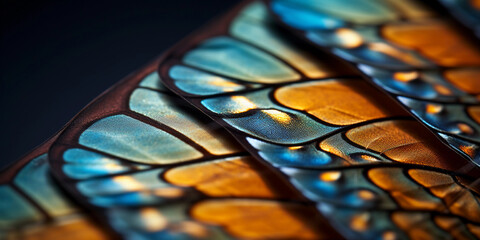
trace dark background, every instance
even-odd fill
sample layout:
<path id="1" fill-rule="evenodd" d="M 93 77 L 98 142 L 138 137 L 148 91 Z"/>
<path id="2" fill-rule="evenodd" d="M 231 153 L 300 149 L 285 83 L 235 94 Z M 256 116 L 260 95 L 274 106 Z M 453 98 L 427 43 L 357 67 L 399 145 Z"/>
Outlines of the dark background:
<path id="1" fill-rule="evenodd" d="M 94 0 L 75 1 L 71 0 L 44 1 L 30 0 L 2 0 L 0 4 L 1 41 L 0 58 L 0 123 L 1 129 L 0 170 L 50 137 L 87 104 L 98 95 L 123 77 L 155 57 L 191 32 L 236 4 L 240 0 L 119 0 L 110 2 Z"/>

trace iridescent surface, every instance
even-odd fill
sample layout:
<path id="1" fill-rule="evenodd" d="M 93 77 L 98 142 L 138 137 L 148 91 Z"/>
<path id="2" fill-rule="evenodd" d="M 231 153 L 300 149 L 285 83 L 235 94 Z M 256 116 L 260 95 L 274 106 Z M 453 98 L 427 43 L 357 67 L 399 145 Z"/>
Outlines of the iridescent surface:
<path id="1" fill-rule="evenodd" d="M 383 66 L 389 69 L 398 70 L 407 70 L 410 68 L 428 68 L 433 67 L 434 64 L 425 59 L 417 53 L 410 50 L 400 49 L 391 46 L 383 43 L 373 43 L 366 46 L 362 45 L 353 49 L 348 49 L 336 48 L 332 50 L 333 53 L 349 61 L 364 64 L 366 64 L 378 67 Z M 313 38 L 311 41 L 315 42 Z"/>
<path id="2" fill-rule="evenodd" d="M 140 81 L 140 86 L 130 92 L 128 110 L 95 120 L 90 124 L 86 123 L 85 127 L 66 129 L 66 135 L 71 131 L 76 137 L 73 142 L 60 140 L 52 150 L 61 154 L 53 161 L 61 166 L 60 170 L 68 189 L 81 196 L 81 200 L 92 206 L 97 207 L 112 228 L 126 238 L 141 239 L 157 238 L 166 239 L 219 239 L 244 238 L 263 239 L 267 238 L 290 239 L 300 231 L 305 231 L 302 238 L 311 239 L 338 237 L 327 224 L 322 231 L 315 230 L 314 226 L 323 225 L 323 220 L 315 211 L 312 218 L 306 214 L 306 209 L 314 210 L 313 206 L 305 207 L 306 200 L 278 173 L 244 153 L 221 128 L 209 120 L 198 115 L 195 110 L 163 88 L 144 85 L 154 79 L 150 73 Z M 219 85 L 239 82 L 184 66 L 177 66 L 170 72 L 182 83 L 176 85 L 183 90 L 194 89 L 188 85 L 194 83 L 190 77 L 201 83 L 210 94 L 254 87 L 247 82 L 245 87 L 230 89 Z M 258 104 L 267 106 L 266 112 L 272 111 L 267 107 L 276 105 L 267 99 L 258 98 Z M 280 219 L 272 226 L 256 224 L 262 222 L 271 221 L 272 216 Z M 221 209 L 212 208 L 211 202 L 222 209 L 227 209 L 223 218 L 216 213 Z M 300 202 L 293 204 L 280 204 L 278 199 Z M 311 225 L 304 224 L 308 217 Z M 279 232 L 278 226 L 285 230 Z M 258 199 L 271 199 L 266 201 Z"/>
<path id="3" fill-rule="evenodd" d="M 163 84 L 161 84 L 161 81 L 157 73 L 156 72 L 152 72 L 154 73 L 151 73 L 142 80 L 139 85 L 142 87 L 144 87 L 159 90 L 166 90 Z"/>
<path id="4" fill-rule="evenodd" d="M 171 69 L 171 75 L 177 80 L 176 84 L 178 88 L 185 92 L 189 92 L 200 95 L 207 95 L 225 92 L 235 91 L 244 89 L 245 87 L 239 84 L 234 81 L 224 77 L 221 77 L 184 66 L 176 66 Z M 198 82 L 202 82 L 205 84 L 201 84 L 198 88 Z"/>
<path id="5" fill-rule="evenodd" d="M 49 151 L 55 177 L 75 200 L 88 207 L 102 224 L 108 226 L 124 239 L 355 239 L 480 239 L 479 153 L 480 129 L 479 86 L 475 80 L 479 75 L 480 53 L 475 44 L 451 23 L 417 1 L 377 0 L 273 0 L 270 6 L 282 21 L 300 32 L 307 40 L 352 63 L 373 81 L 368 81 L 333 56 L 315 50 L 288 36 L 288 30 L 278 28 L 263 2 L 254 2 L 220 20 L 166 54 L 161 61 L 150 64 L 111 89 L 82 111 L 59 135 Z M 0 227 L 22 231 L 23 225 L 53 220 L 54 226 L 41 237 L 47 239 L 83 232 L 78 237 L 88 239 L 104 237 L 87 220 L 75 214 L 78 210 L 65 200 L 50 178 L 46 155 L 41 155 L 22 168 L 9 184 L 0 186 Z M 194 105 L 217 122 L 212 121 L 190 105 Z M 372 83 L 389 92 L 391 96 L 376 88 Z M 235 141 L 222 126 L 231 132 L 239 142 Z M 66 223 L 60 217 L 74 220 Z"/>
<path id="6" fill-rule="evenodd" d="M 259 47 L 270 53 L 274 54 L 283 60 L 287 62 L 310 78 L 322 78 L 329 74 L 328 69 L 322 61 L 321 61 L 312 54 L 296 45 L 282 39 L 282 35 L 273 29 L 269 28 L 265 28 L 265 24 L 269 24 L 270 19 L 265 17 L 267 13 L 263 12 L 261 8 L 252 5 L 248 7 L 253 10 L 246 9 L 245 12 L 257 11 L 253 14 L 243 13 L 234 20 L 230 29 L 230 33 L 237 38 Z M 262 41 L 258 41 L 258 39 L 262 39 Z"/>
<path id="7" fill-rule="evenodd" d="M 1 194 L 0 209 L 2 214 L 0 220 L 0 226 L 2 231 L 7 231 L 10 227 L 27 222 L 31 222 L 36 220 L 40 220 L 42 217 L 36 209 L 31 205 L 14 190 L 11 187 L 3 185 L 5 186 L 0 186 L 0 196 Z"/>
<path id="8" fill-rule="evenodd" d="M 163 187 L 168 186 L 163 183 L 156 180 L 161 172 L 160 170 L 150 170 L 132 174 L 120 175 L 115 177 L 109 178 L 105 178 L 88 180 L 79 182 L 77 185 L 78 190 L 84 195 L 89 196 L 93 196 L 98 195 L 103 196 L 111 194 L 116 194 L 121 193 L 127 191 L 140 191 L 158 187 Z"/>
<path id="9" fill-rule="evenodd" d="M 273 0 L 270 7 L 283 23 L 299 31 L 300 35 L 311 43 L 350 62 L 366 75 L 376 84 L 399 99 L 412 113 L 439 134 L 446 134 L 469 142 L 469 146 L 477 148 L 480 143 L 480 125 L 472 114 L 468 114 L 471 105 L 477 106 L 479 102 L 477 81 L 480 64 L 480 51 L 478 42 L 453 23 L 443 14 L 438 14 L 420 1 L 392 1 L 377 4 L 388 8 L 395 16 L 403 16 L 403 19 L 383 19 L 361 23 L 356 19 L 336 14 L 330 10 L 318 6 L 322 0 L 303 0 L 297 1 Z M 441 0 L 454 15 L 474 29 L 478 28 L 479 16 L 475 1 L 457 1 Z M 332 24 L 328 27 L 321 26 L 325 23 L 320 18 L 332 18 L 343 24 Z M 353 5 L 345 1 L 335 1 L 343 11 Z M 353 10 L 366 15 L 373 10 L 359 7 Z M 460 152 L 466 153 L 465 147 L 461 147 L 451 141 L 447 141 Z M 303 19 L 288 17 L 291 15 L 316 16 Z M 311 21 L 311 23 L 302 23 L 298 21 Z M 363 4 L 362 0 L 357 4 Z"/>
<path id="10" fill-rule="evenodd" d="M 200 158 L 202 154 L 174 136 L 161 130 L 125 115 L 116 115 L 101 120 L 95 123 L 82 133 L 79 139 L 79 144 L 120 157 L 141 163 L 155 163 L 159 164 L 174 163 L 184 161 L 191 159 Z M 165 149 L 159 149 L 157 145 L 164 145 Z"/>
<path id="11" fill-rule="evenodd" d="M 480 135 L 480 125 L 469 117 L 465 111 L 463 105 L 459 104 L 451 104 L 433 103 L 402 97 L 398 97 L 399 101 L 411 108 L 411 112 L 423 120 L 431 127 L 440 132 L 444 132 L 468 139 L 477 142 Z M 450 116 L 447 118 L 444 116 L 448 113 Z"/>
<path id="12" fill-rule="evenodd" d="M 15 177 L 14 182 L 21 190 L 27 194 L 53 217 L 65 215 L 73 213 L 76 209 L 62 196 L 49 174 L 49 169 L 47 161 L 48 160 L 47 153 L 31 160 Z"/>
<path id="13" fill-rule="evenodd" d="M 441 102 L 452 103 L 456 102 L 477 103 L 478 99 L 475 84 L 477 83 L 476 78 L 477 70 L 469 68 L 458 68 L 444 71 L 434 70 L 426 70 L 420 71 L 416 70 L 408 71 L 390 71 L 365 65 L 358 65 L 361 70 L 371 76 L 373 81 L 384 89 L 394 94 L 414 98 L 425 99 L 434 102 Z"/>
<path id="14" fill-rule="evenodd" d="M 107 239 L 107 235 L 88 218 L 84 215 L 80 213 L 81 211 L 62 191 L 50 175 L 50 169 L 47 162 L 48 157 L 46 153 L 33 157 L 27 156 L 18 162 L 26 161 L 26 164 L 21 166 L 19 170 L 10 183 L 3 183 L 0 187 L 0 239 L 63 239 L 66 234 L 71 239 Z M 16 168 L 15 164 L 12 168 Z"/>
<path id="15" fill-rule="evenodd" d="M 310 168 L 318 167 L 322 167 L 326 165 L 339 166 L 343 165 L 343 159 L 339 159 L 322 151 L 318 151 L 315 146 L 315 144 L 292 146 L 289 147 L 285 146 L 281 146 L 265 142 L 252 138 L 247 138 L 247 140 L 251 146 L 258 150 L 258 154 L 264 159 L 268 161 L 274 165 L 283 166 L 312 167 Z"/>
<path id="16" fill-rule="evenodd" d="M 275 145 L 275 139 L 264 137 L 257 140 L 255 134 L 247 134 L 247 140 L 263 159 L 270 162 L 291 177 L 293 183 L 310 199 L 318 203 L 318 209 L 349 237 L 360 236 L 366 239 L 376 236 L 390 235 L 402 238 L 413 233 L 411 229 L 398 222 L 395 218 L 389 219 L 385 214 L 389 211 L 394 211 L 403 216 L 412 210 L 439 213 L 443 214 L 446 208 L 441 202 L 461 192 L 469 198 L 457 204 L 468 207 L 460 210 L 447 202 L 448 210 L 452 215 L 470 219 L 478 224 L 478 220 L 474 216 L 480 213 L 480 206 L 475 199 L 479 196 L 462 187 L 448 188 L 444 190 L 443 195 L 435 197 L 422 189 L 423 182 L 412 182 L 404 176 L 402 168 L 391 168 L 387 166 L 397 162 L 429 167 L 441 172 L 447 170 L 456 171 L 449 164 L 452 158 L 459 158 L 452 152 L 447 154 L 436 151 L 445 147 L 439 141 L 432 137 L 426 128 L 413 119 L 397 120 L 388 120 L 394 117 L 405 116 L 401 110 L 390 107 L 383 114 L 373 114 L 364 106 L 369 106 L 376 113 L 382 105 L 393 101 L 387 98 L 379 102 L 367 104 L 361 100 L 378 95 L 383 93 L 368 90 L 368 84 L 360 88 L 354 84 L 361 80 L 328 80 L 289 84 L 278 89 L 272 94 L 264 90 L 253 93 L 244 93 L 241 97 L 251 102 L 249 109 L 256 109 L 259 93 L 276 98 L 277 104 L 288 103 L 287 107 L 308 112 L 310 118 L 322 120 L 330 116 L 346 121 L 352 116 L 353 121 L 342 124 L 347 127 L 341 138 L 334 135 L 323 140 L 323 132 L 315 131 L 317 135 L 315 141 L 321 150 L 309 144 L 291 145 L 285 146 Z M 336 106 L 340 94 L 330 94 L 329 90 L 335 93 L 347 93 L 352 99 L 357 94 L 359 106 L 352 104 L 344 105 L 343 110 L 336 114 L 318 110 L 325 106 Z M 426 222 L 424 227 L 432 231 L 422 230 L 426 234 L 441 236 L 446 233 L 433 222 Z M 217 100 L 226 104 L 219 106 L 231 109 L 241 109 L 241 102 L 230 102 L 223 100 Z M 463 235 L 472 237 L 465 224 L 461 224 Z M 249 121 L 252 126 L 269 123 L 261 118 L 257 122 Z M 384 220 L 375 220 L 372 210 L 378 211 Z M 340 166 L 356 166 L 352 169 L 328 170 Z M 349 90 L 329 86 L 333 83 L 342 84 Z M 231 115 L 244 113 L 244 111 L 228 111 Z M 224 98 L 214 96 L 206 99 L 213 101 Z M 374 117 L 361 121 L 356 120 L 369 115 Z M 323 170 L 304 170 L 304 167 L 321 169 Z M 230 125 L 240 130 L 242 125 Z M 293 131 L 283 125 L 285 132 Z M 450 175 L 444 173 L 445 178 L 452 179 Z M 345 207 L 356 209 L 355 211 L 345 210 Z M 351 114 L 357 108 L 361 110 Z M 349 114 L 345 118 L 340 114 Z M 369 179 L 363 178 L 368 173 Z"/>
<path id="17" fill-rule="evenodd" d="M 198 223 L 185 214 L 192 201 L 201 197 L 200 193 L 190 188 L 173 185 L 161 178 L 166 168 L 158 168 L 158 165 L 178 164 L 182 162 L 210 158 L 216 154 L 220 157 L 241 151 L 217 128 L 212 128 L 206 120 L 194 116 L 190 113 L 192 109 L 178 103 L 179 99 L 170 95 L 159 83 L 155 72 L 143 78 L 139 85 L 147 88 L 137 88 L 128 97 L 130 110 L 147 117 L 153 122 L 121 114 L 110 116 L 95 121 L 83 131 L 78 139 L 80 147 L 76 148 L 67 147 L 60 156 L 62 166 L 61 171 L 68 186 L 87 200 L 87 204 L 101 208 L 102 214 L 109 220 L 108 224 L 126 238 L 144 239 L 155 236 L 164 239 L 193 239 L 209 239 L 214 236 L 222 240 L 228 236 L 218 228 Z M 192 146 L 191 140 L 196 141 L 201 145 Z M 113 216 L 121 216 L 120 219 Z"/>
<path id="18" fill-rule="evenodd" d="M 330 75 L 312 78 L 307 74 L 297 82 L 259 83 L 258 87 L 252 88 L 247 85 L 254 80 L 242 81 L 241 77 L 231 75 L 242 88 L 208 94 L 178 88 L 178 81 L 185 81 L 172 74 L 166 63 L 159 68 L 167 68 L 162 79 L 169 87 L 226 127 L 256 156 L 282 171 L 304 196 L 316 204 L 317 209 L 345 237 L 353 239 L 448 239 L 454 237 L 473 238 L 480 221 L 476 216 L 480 216 L 479 196 L 469 184 L 477 173 L 467 173 L 477 166 L 448 147 L 390 97 L 359 77 L 340 73 L 331 68 Z M 272 7 L 287 23 L 314 34 L 320 39 L 331 33 L 340 34 L 331 41 L 343 41 L 337 47 L 339 53 L 362 59 L 365 71 L 375 73 L 379 82 L 398 92 L 409 91 L 413 96 L 420 89 L 430 92 L 423 95 L 426 99 L 438 98 L 453 102 L 459 98 L 471 104 L 477 100 L 459 89 L 438 70 L 420 69 L 434 67 L 438 57 L 443 61 L 445 56 L 425 50 L 429 55 L 408 47 L 402 47 L 384 40 L 369 24 L 381 24 L 405 18 L 415 20 L 436 16 L 426 9 L 411 9 L 418 4 L 412 1 L 400 3 L 393 1 L 341 1 L 318 3 L 323 1 L 279 1 L 272 2 Z M 285 58 L 280 46 L 274 49 L 263 41 L 270 41 L 271 35 L 247 25 L 259 21 L 252 14 L 262 12 L 262 17 L 267 17 L 258 3 L 231 26 L 238 37 L 278 58 Z M 223 225 L 236 220 L 237 213 L 225 214 L 219 203 L 214 205 L 219 213 L 204 218 Z M 475 62 L 475 53 L 458 52 L 454 60 L 445 64 L 455 64 L 467 61 Z M 202 44 L 194 44 L 185 54 L 175 58 L 176 64 L 188 64 L 186 60 L 191 52 L 197 53 Z M 223 71 L 201 66 L 195 66 L 213 75 L 224 76 Z M 345 28 L 337 31 L 344 24 L 356 24 L 360 22 L 364 24 L 353 30 Z M 283 60 L 297 69 L 302 69 L 302 61 Z M 463 186 L 456 177 L 466 173 L 470 176 Z M 205 58 L 212 62 L 210 54 L 197 54 L 198 62 Z M 256 64 L 247 63 L 240 68 L 255 70 Z M 457 128 L 468 132 L 469 127 L 460 124 Z M 197 81 L 199 88 L 206 88 L 204 81 Z M 468 47 L 459 36 L 457 44 Z M 405 85 L 420 78 L 413 87 Z M 247 19 L 250 23 L 240 24 L 236 22 Z M 428 111 L 437 112 L 438 108 L 430 107 Z M 312 19 L 313 23 L 305 23 L 306 19 Z M 258 37 L 246 38 L 250 33 Z M 342 8 L 329 8 L 337 4 Z M 328 62 L 330 58 L 324 57 L 322 61 Z M 189 87 L 195 89 L 192 80 Z M 369 62 L 377 62 L 373 67 Z"/>
<path id="19" fill-rule="evenodd" d="M 125 164 L 117 159 L 93 152 L 82 149 L 73 148 L 64 152 L 63 156 L 66 163 L 63 167 L 65 174 L 72 178 L 77 179 L 81 179 L 111 174 L 124 172 L 130 170 L 131 168 L 138 169 L 144 169 L 148 167 L 144 165 L 132 164 Z"/>
<path id="20" fill-rule="evenodd" d="M 244 117 L 238 117 L 229 119 L 225 119 L 225 122 L 241 131 L 261 139 L 268 140 L 276 143 L 289 144 L 297 144 L 315 139 L 318 132 L 324 133 L 333 128 L 321 125 L 302 114 L 297 114 L 274 109 L 260 110 L 256 111 L 256 109 L 251 111 L 251 115 Z M 264 128 L 265 125 L 270 127 L 268 128 Z"/>
<path id="21" fill-rule="evenodd" d="M 318 171 L 294 169 L 285 169 L 284 172 L 290 175 L 298 187 L 302 189 L 310 198 L 319 200 L 319 209 L 333 221 L 339 223 L 339 229 L 351 232 L 351 237 L 355 236 L 367 239 L 384 235 L 392 235 L 401 239 L 406 238 L 405 234 L 414 239 L 421 237 L 446 239 L 448 234 L 465 236 L 469 239 L 473 238 L 473 233 L 467 230 L 466 224 L 462 223 L 460 219 L 467 218 L 478 224 L 478 214 L 479 210 L 478 196 L 454 182 L 451 176 L 439 172 L 420 169 L 387 168 L 375 167 L 364 169 L 351 169 Z M 416 212 L 430 216 L 445 215 L 457 221 L 458 225 L 449 229 L 436 221 L 431 221 L 429 217 L 423 217 L 422 221 L 416 222 L 415 218 L 408 215 Z M 405 225 L 414 220 L 416 223 L 414 228 Z M 386 216 L 388 212 L 393 213 L 390 218 Z M 400 221 L 399 216 L 404 216 Z"/>
<path id="22" fill-rule="evenodd" d="M 144 89 L 137 89 L 132 93 L 130 100 L 130 109 L 148 117 L 180 132 L 192 140 L 198 143 L 213 154 L 218 155 L 232 153 L 236 151 L 235 147 L 220 141 L 222 140 L 220 135 L 198 119 L 188 114 L 188 110 L 184 109 L 178 103 L 177 99 L 162 93 Z M 178 152 L 187 152 L 184 150 L 179 148 Z M 155 143 L 162 145 L 159 141 Z"/>
<path id="23" fill-rule="evenodd" d="M 261 139 L 268 139 L 277 143 L 288 143 L 288 144 L 305 142 L 314 139 L 316 132 L 325 132 L 334 128 L 328 126 L 322 125 L 312 120 L 306 115 L 278 105 L 272 102 L 268 97 L 270 90 L 260 90 L 241 95 L 235 95 L 224 97 L 208 98 L 202 101 L 202 105 L 213 113 L 225 115 L 224 120 L 230 125 L 234 126 L 239 130 L 255 136 Z M 270 127 L 265 129 L 264 124 Z"/>
<path id="24" fill-rule="evenodd" d="M 283 0 L 277 1 L 274 4 L 291 6 L 293 8 L 303 8 L 312 9 L 314 11 L 320 12 L 333 18 L 339 19 L 343 19 L 346 21 L 350 21 L 359 24 L 367 24 L 380 23 L 393 20 L 398 17 L 397 13 L 387 4 L 380 0 L 341 0 L 337 1 L 319 0 L 304 0 L 300 1 L 288 0 Z M 315 21 L 317 19 L 310 19 Z"/>
<path id="25" fill-rule="evenodd" d="M 289 67 L 273 57 L 253 47 L 228 37 L 217 37 L 204 42 L 201 46 L 194 51 L 189 52 L 184 59 L 185 63 L 197 67 L 216 72 L 223 75 L 253 82 L 264 83 L 274 83 L 297 80 L 300 78 L 299 74 Z M 253 68 L 244 69 L 248 65 L 256 66 Z"/>

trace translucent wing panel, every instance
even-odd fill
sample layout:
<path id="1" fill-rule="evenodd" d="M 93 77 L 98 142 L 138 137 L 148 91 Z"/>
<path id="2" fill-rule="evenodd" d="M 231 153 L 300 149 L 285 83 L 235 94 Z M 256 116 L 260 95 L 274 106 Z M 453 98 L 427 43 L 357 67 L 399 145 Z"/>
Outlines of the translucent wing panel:
<path id="1" fill-rule="evenodd" d="M 72 239 L 107 239 L 108 235 L 105 230 L 95 225 L 93 221 L 83 213 L 77 205 L 71 202 L 69 197 L 62 191 L 50 175 L 50 169 L 48 165 L 48 157 L 45 151 L 48 147 L 48 144 L 40 147 L 20 160 L 15 164 L 4 171 L 5 176 L 10 175 L 11 171 L 16 173 L 10 178 L 3 178 L 0 187 L 0 238 L 4 239 L 62 239 L 66 233 Z"/>

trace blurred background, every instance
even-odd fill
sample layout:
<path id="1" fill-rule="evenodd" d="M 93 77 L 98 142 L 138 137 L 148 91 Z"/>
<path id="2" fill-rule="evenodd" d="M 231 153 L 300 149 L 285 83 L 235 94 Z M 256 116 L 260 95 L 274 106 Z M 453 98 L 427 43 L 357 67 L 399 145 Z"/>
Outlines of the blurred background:
<path id="1" fill-rule="evenodd" d="M 93 0 L 76 1 L 72 0 L 47 0 L 43 1 L 19 0 L 2 0 L 0 4 L 1 43 L 0 56 L 0 107 L 1 145 L 0 170 L 16 160 L 54 134 L 90 101 L 116 82 L 155 57 L 193 31 L 236 4 L 240 0 L 148 0 L 118 0 L 113 2 Z"/>

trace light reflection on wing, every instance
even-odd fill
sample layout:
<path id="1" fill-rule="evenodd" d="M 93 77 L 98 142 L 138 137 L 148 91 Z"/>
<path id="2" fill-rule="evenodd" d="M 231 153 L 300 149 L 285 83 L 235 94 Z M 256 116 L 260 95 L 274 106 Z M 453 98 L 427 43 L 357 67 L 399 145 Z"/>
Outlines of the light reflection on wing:
<path id="1" fill-rule="evenodd" d="M 270 82 L 246 80 L 240 75 L 230 74 L 228 80 L 243 87 L 210 93 L 198 93 L 193 80 L 189 81 L 188 89 L 181 86 L 185 79 L 194 79 L 185 75 L 174 74 L 174 68 L 189 67 L 188 58 L 190 50 L 199 54 L 206 47 L 202 42 L 193 44 L 184 52 L 176 52 L 160 65 L 160 73 L 167 86 L 225 126 L 257 157 L 271 164 L 288 176 L 290 180 L 307 198 L 316 203 L 317 208 L 339 232 L 348 238 L 356 239 L 455 238 L 473 238 L 480 223 L 476 216 L 480 214 L 477 187 L 473 181 L 477 179 L 480 172 L 476 165 L 447 147 L 424 126 L 408 114 L 392 99 L 339 64 L 332 68 L 327 63 L 336 60 L 323 54 L 316 58 L 325 73 L 319 77 L 309 73 L 310 69 L 299 62 L 293 64 L 288 54 L 270 46 L 277 44 L 265 36 L 256 38 L 248 38 L 247 42 L 287 63 L 300 74 L 303 78 Z M 389 71 L 402 70 L 404 74 L 382 73 L 385 79 L 397 77 L 403 83 L 407 83 L 421 74 L 408 72 L 403 69 L 430 68 L 445 57 L 440 53 L 432 52 L 431 48 L 425 49 L 430 55 L 408 48 L 391 45 L 368 26 L 403 19 L 422 20 L 436 15 L 427 9 L 411 10 L 412 1 L 405 2 L 391 1 L 384 5 L 381 1 L 353 1 L 318 4 L 314 1 L 285 1 L 271 7 L 290 12 L 279 16 L 288 23 L 329 43 L 335 43 L 339 52 L 354 59 L 360 59 L 363 64 L 375 63 L 374 68 L 385 64 Z M 249 28 L 236 29 L 232 38 L 245 39 L 249 32 L 267 32 L 273 29 L 268 16 L 264 11 L 261 21 L 252 14 L 245 14 L 235 20 L 231 27 L 249 24 L 262 31 Z M 460 49 L 455 59 L 445 64 L 476 63 L 476 54 Z M 335 32 L 341 35 L 330 38 L 325 34 L 335 33 L 332 29 L 350 25 L 350 21 L 360 25 L 357 32 L 342 30 Z M 211 68 L 195 66 L 195 71 L 223 77 L 224 73 Z M 262 4 L 252 4 L 244 10 L 255 14 L 266 10 Z M 430 91 L 447 92 L 448 83 L 432 87 Z M 335 8 L 327 8 L 330 4 L 342 6 L 342 12 L 335 12 Z M 198 81 L 198 87 L 205 88 L 208 82 Z M 217 69 L 222 69 L 223 61 L 217 61 Z M 198 61 L 205 57 L 210 59 L 211 55 L 202 56 L 197 54 Z M 252 65 L 243 65 L 241 69 L 256 68 Z M 432 179 L 445 182 L 439 185 L 432 183 Z M 249 86 L 253 81 L 260 85 L 253 88 Z M 395 9 L 402 9 L 402 14 L 397 13 Z M 375 8 L 369 8 L 370 4 L 375 4 Z M 429 82 L 439 81 L 437 77 Z M 375 16 L 368 11 L 376 11 Z"/>
<path id="2" fill-rule="evenodd" d="M 350 62 L 366 75 L 376 84 L 394 96 L 417 117 L 453 147 L 478 165 L 478 155 L 466 149 L 476 149 L 480 143 L 480 125 L 472 112 L 479 104 L 477 81 L 480 67 L 480 50 L 477 42 L 464 32 L 443 14 L 437 14 L 426 6 L 420 7 L 422 3 L 414 1 L 395 1 L 402 2 L 401 6 L 392 2 L 373 1 L 401 17 L 364 23 L 363 20 L 353 19 L 317 7 L 323 0 L 305 1 L 274 0 L 269 4 L 272 10 L 284 24 L 308 41 Z M 474 1 L 446 1 L 441 1 L 456 15 L 475 29 L 478 22 L 478 12 Z M 324 27 L 310 23 L 313 27 L 307 28 L 301 27 L 298 19 L 290 18 L 290 14 L 304 14 L 318 16 L 309 20 L 319 22 L 318 17 L 324 16 L 343 22 L 342 26 L 334 25 Z M 368 13 L 366 9 L 359 7 L 344 12 L 359 13 Z M 411 14 L 411 12 L 422 8 L 425 14 Z M 342 6 L 350 5 L 349 0 L 336 3 Z M 365 7 L 369 4 L 359 0 L 357 4 Z"/>
<path id="3" fill-rule="evenodd" d="M 300 238 L 311 239 L 338 237 L 310 203 L 280 174 L 246 154 L 222 128 L 197 112 L 164 88 L 156 85 L 161 83 L 152 76 L 157 61 L 138 72 L 82 112 L 73 124 L 65 129 L 53 146 L 51 162 L 55 167 L 56 175 L 75 198 L 93 210 L 101 220 L 107 224 L 123 238 L 146 239 L 156 238 L 167 239 L 219 239 L 246 238 L 263 239 L 267 238 L 282 239 Z M 201 81 L 205 80 L 213 86 L 206 89 L 218 89 L 220 79 L 213 79 L 208 74 L 197 77 Z M 112 100 L 109 111 L 95 109 L 107 105 Z M 180 74 L 197 74 L 193 71 L 181 69 Z M 259 225 L 260 222 L 269 222 L 269 225 Z"/>

